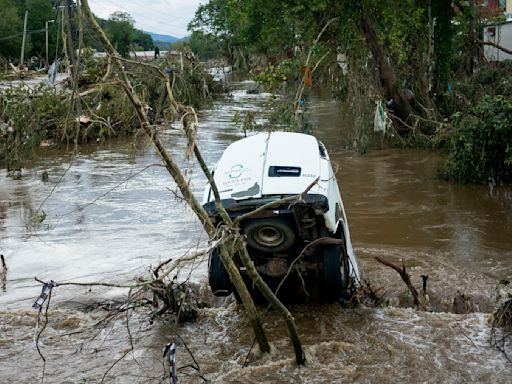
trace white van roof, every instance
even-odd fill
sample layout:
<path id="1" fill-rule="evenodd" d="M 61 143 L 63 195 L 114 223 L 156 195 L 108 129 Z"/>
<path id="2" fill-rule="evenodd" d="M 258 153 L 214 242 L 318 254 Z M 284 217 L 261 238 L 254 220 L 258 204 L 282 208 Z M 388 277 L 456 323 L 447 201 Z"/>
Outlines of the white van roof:
<path id="1" fill-rule="evenodd" d="M 321 153 L 319 141 L 313 136 L 304 134 L 288 132 L 273 132 L 269 133 L 261 133 L 235 142 L 226 148 L 216 167 L 214 177 L 222 199 L 237 199 L 258 198 L 265 195 L 274 195 L 297 194 L 302 192 L 320 175 L 322 157 L 326 157 L 325 152 Z M 310 191 L 315 194 L 315 187 Z"/>

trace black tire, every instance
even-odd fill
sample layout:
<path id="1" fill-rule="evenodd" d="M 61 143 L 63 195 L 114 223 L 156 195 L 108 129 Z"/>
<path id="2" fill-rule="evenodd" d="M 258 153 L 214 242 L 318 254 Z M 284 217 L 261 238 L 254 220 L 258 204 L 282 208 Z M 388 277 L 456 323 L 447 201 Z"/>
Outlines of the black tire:
<path id="1" fill-rule="evenodd" d="M 348 257 L 343 245 L 326 245 L 323 249 L 322 257 L 323 265 L 321 277 L 322 297 L 325 302 L 332 302 L 338 300 L 342 295 L 348 286 L 349 278 Z"/>
<path id="2" fill-rule="evenodd" d="M 209 261 L 209 284 L 213 294 L 216 296 L 226 296 L 230 295 L 233 291 L 233 286 L 230 279 L 228 274 L 221 260 L 218 248 L 214 248 L 210 256 Z"/>
<path id="3" fill-rule="evenodd" d="M 256 250 L 271 253 L 278 253 L 287 250 L 294 244 L 296 236 L 291 221 L 285 219 L 280 217 L 270 217 L 272 218 L 257 219 L 246 222 L 243 228 L 243 232 L 246 236 L 248 245 Z"/>

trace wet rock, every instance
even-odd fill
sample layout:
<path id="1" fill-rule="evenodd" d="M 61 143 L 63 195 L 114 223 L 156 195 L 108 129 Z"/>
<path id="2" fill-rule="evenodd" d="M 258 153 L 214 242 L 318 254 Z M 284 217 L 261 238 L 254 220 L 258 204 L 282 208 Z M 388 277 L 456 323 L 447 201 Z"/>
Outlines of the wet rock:
<path id="1" fill-rule="evenodd" d="M 472 299 L 468 296 L 458 291 L 453 301 L 452 308 L 452 312 L 458 314 L 466 314 L 474 311 L 474 305 Z"/>

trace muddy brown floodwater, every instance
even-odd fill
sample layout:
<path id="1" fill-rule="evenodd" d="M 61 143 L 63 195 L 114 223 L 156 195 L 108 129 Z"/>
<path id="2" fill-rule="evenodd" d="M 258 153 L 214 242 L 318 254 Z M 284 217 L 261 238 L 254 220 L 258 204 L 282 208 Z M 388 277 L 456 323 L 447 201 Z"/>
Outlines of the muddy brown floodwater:
<path id="1" fill-rule="evenodd" d="M 344 116 L 340 104 L 317 97 L 310 102 L 316 135 L 322 139 L 339 168 L 337 175 L 351 228 L 352 240 L 366 279 L 389 300 L 389 307 L 345 309 L 338 305 L 299 305 L 291 307 L 306 353 L 307 365 L 297 368 L 283 322 L 272 311 L 263 317 L 272 345 L 272 354 L 261 356 L 253 346 L 253 334 L 242 311 L 230 297 L 200 311 L 198 322 L 175 328 L 165 320 L 150 324 L 146 312 L 129 313 L 132 350 L 125 317 L 104 327 L 96 324 L 105 316 L 105 311 L 87 304 L 118 299 L 126 290 L 59 286 L 54 292 L 48 324 L 38 343 L 46 360 L 45 381 L 59 383 L 154 383 L 163 381 L 161 349 L 169 341 L 176 341 L 179 383 L 198 383 L 206 380 L 219 383 L 345 383 L 419 383 L 512 383 L 512 366 L 499 351 L 490 347 L 490 313 L 494 310 L 495 286 L 500 279 L 512 279 L 512 187 L 459 186 L 436 179 L 436 170 L 444 161 L 439 155 L 419 150 L 376 149 L 361 157 L 346 149 Z M 46 150 L 18 181 L 0 176 L 0 253 L 4 254 L 9 269 L 0 290 L 0 383 L 24 383 L 40 381 L 44 365 L 34 345 L 36 311 L 30 306 L 41 291 L 33 276 L 44 280 L 125 282 L 147 273 L 148 267 L 170 257 L 177 258 L 205 244 L 205 236 L 193 216 L 172 194 L 173 184 L 152 148 L 139 139 L 81 146 L 79 154 L 71 155 L 58 150 Z M 213 164 L 230 142 L 243 136 L 231 122 L 236 112 L 265 110 L 265 95 L 249 95 L 243 90 L 254 86 L 248 82 L 238 82 L 233 93 L 202 114 L 199 141 L 207 161 Z M 373 261 L 376 255 L 397 263 L 404 259 L 415 285 L 421 287 L 421 275 L 427 275 L 432 311 L 422 312 L 408 308 L 410 299 L 396 272 Z M 189 167 L 194 192 L 200 195 L 205 181 L 196 168 L 182 157 L 186 143 L 177 129 L 165 129 L 160 136 L 184 167 Z M 206 261 L 188 268 L 193 282 L 206 292 Z M 45 220 L 38 225 L 33 215 L 44 201 Z M 457 308 L 453 306 L 455 296 L 466 298 Z M 49 182 L 42 182 L 42 172 L 48 171 Z"/>

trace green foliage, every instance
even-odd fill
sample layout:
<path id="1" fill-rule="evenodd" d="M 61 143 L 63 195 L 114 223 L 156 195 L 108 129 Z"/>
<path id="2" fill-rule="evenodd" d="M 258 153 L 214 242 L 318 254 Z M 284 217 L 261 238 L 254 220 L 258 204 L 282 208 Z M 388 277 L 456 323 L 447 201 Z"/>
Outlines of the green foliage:
<path id="1" fill-rule="evenodd" d="M 441 174 L 446 178 L 462 183 L 486 183 L 491 178 L 498 180 L 509 180 L 512 175 L 512 101 L 502 96 L 485 96 L 478 104 L 466 113 L 456 113 L 452 120 L 453 131 L 449 158 Z"/>
<path id="2" fill-rule="evenodd" d="M 426 30 L 426 26 L 424 22 L 424 15 L 426 11 L 423 7 L 418 6 L 414 0 L 402 0 L 398 8 L 396 1 L 392 0 L 379 1 L 379 6 L 381 10 L 382 18 L 380 28 L 380 38 L 383 40 L 388 51 L 395 59 L 396 64 L 401 66 L 407 63 L 414 55 L 417 44 L 416 39 L 418 35 L 424 36 Z"/>
<path id="3" fill-rule="evenodd" d="M 300 62 L 297 60 L 289 59 L 285 59 L 277 65 L 272 65 L 252 71 L 251 76 L 255 81 L 265 86 L 266 90 L 269 92 L 276 92 L 282 83 L 300 78 Z"/>
<path id="4" fill-rule="evenodd" d="M 190 70 L 186 70 L 181 73 L 175 73 L 174 89 L 174 93 L 177 100 L 186 105 L 190 105 L 196 108 L 199 108 L 211 102 L 212 98 L 211 96 L 216 85 L 214 84 L 213 79 L 207 72 L 203 66 L 197 66 Z"/>
<path id="5" fill-rule="evenodd" d="M 508 99 L 512 99 L 512 60 L 508 60 L 489 67 L 485 67 L 481 68 L 472 76 L 462 79 L 459 83 L 454 85 L 453 92 L 449 93 L 446 92 L 438 96 L 437 107 L 443 116 L 450 116 L 456 112 L 465 112 L 474 106 L 485 96 L 501 95 Z"/>
<path id="6" fill-rule="evenodd" d="M 40 31 L 35 33 L 30 34 L 30 39 L 32 47 L 31 51 L 27 51 L 30 56 L 44 57 L 45 53 L 45 34 L 44 30 L 46 21 L 52 20 L 56 18 L 56 14 L 51 1 L 37 0 L 25 0 L 25 9 L 29 10 L 28 15 L 27 29 L 33 31 Z M 49 23 L 49 50 L 51 53 L 55 46 L 57 27 L 54 23 Z"/>
<path id="7" fill-rule="evenodd" d="M 458 91 L 468 100 L 470 104 L 476 104 L 484 95 L 502 95 L 510 99 L 512 98 L 512 60 L 508 60 L 491 67 L 487 67 L 481 69 L 471 77 L 467 78 L 459 87 Z"/>
<path id="8" fill-rule="evenodd" d="M 133 36 L 133 40 L 132 42 L 134 46 L 134 50 L 146 50 L 144 51 L 152 50 L 154 49 L 154 45 L 152 37 L 148 34 L 143 32 L 143 31 L 136 29 L 134 29 Z"/>
<path id="9" fill-rule="evenodd" d="M 110 41 L 121 55 L 124 57 L 128 57 L 130 51 L 130 47 L 135 36 L 134 19 L 126 12 L 117 11 L 110 15 L 105 27 L 106 33 Z"/>
<path id="10" fill-rule="evenodd" d="M 262 0 L 258 1 L 250 0 L 211 0 L 207 3 L 200 5 L 197 10 L 194 18 L 189 25 L 189 30 L 209 35 L 216 41 L 224 56 L 234 60 L 236 52 L 264 54 L 272 59 L 292 54 L 293 48 L 312 40 L 326 20 L 325 12 L 332 2 L 325 0 L 313 0 L 307 3 L 294 1 L 278 2 L 270 0 Z M 340 10 L 339 6 L 333 9 Z"/>
<path id="11" fill-rule="evenodd" d="M 55 133 L 61 131 L 67 111 L 67 98 L 64 92 L 58 91 L 42 83 L 33 93 L 22 87 L 8 89 L 0 94 L 0 123 L 2 127 L 0 145 L 0 160 L 6 160 L 8 164 L 14 165 L 29 157 L 33 150 L 44 140 L 54 137 Z"/>
<path id="12" fill-rule="evenodd" d="M 106 69 L 108 65 L 108 58 L 98 58 L 94 57 L 94 50 L 90 48 L 84 48 L 82 51 L 81 60 L 81 64 L 84 68 L 84 71 L 81 72 L 79 79 L 79 83 L 81 87 L 96 84 L 101 82 L 104 75 L 105 75 Z"/>
<path id="13" fill-rule="evenodd" d="M 117 11 L 112 13 L 107 21 L 103 21 L 99 24 L 105 31 L 112 44 L 123 57 L 128 57 L 131 50 L 150 50 L 154 49 L 154 44 L 151 36 L 140 30 L 134 28 L 134 19 L 129 13 Z"/>
<path id="14" fill-rule="evenodd" d="M 257 126 L 255 119 L 256 115 L 254 111 L 247 111 L 243 114 L 237 111 L 234 115 L 232 121 L 234 125 L 244 132 L 245 136 L 247 136 L 247 132 L 251 132 L 255 130 Z"/>
<path id="15" fill-rule="evenodd" d="M 140 123 L 130 101 L 122 89 L 119 86 L 111 85 L 104 85 L 99 92 L 92 94 L 84 100 L 82 109 L 85 114 L 91 116 L 93 121 L 92 124 L 81 130 L 81 141 L 85 142 L 91 140 L 103 140 L 112 136 L 120 136 L 133 134 L 136 130 L 140 128 Z"/>
<path id="16" fill-rule="evenodd" d="M 12 0 L 0 0 L 0 7 L 2 14 L 0 18 L 0 44 L 0 56 L 8 57 L 8 58 L 20 55 L 20 48 L 22 39 L 21 35 L 17 36 L 12 36 L 23 30 L 23 23 L 21 19 L 18 15 L 18 10 L 14 1 Z"/>
<path id="17" fill-rule="evenodd" d="M 179 43 L 188 45 L 189 47 L 195 54 L 198 59 L 201 60 L 215 59 L 220 58 L 221 54 L 221 47 L 219 43 L 215 37 L 210 34 L 204 33 L 201 31 L 194 31 L 190 37 L 187 43 L 179 42 Z M 173 49 L 177 49 L 177 43 L 173 43 Z"/>
<path id="18" fill-rule="evenodd" d="M 454 14 L 451 3 L 443 1 L 434 1 L 432 4 L 432 17 L 436 19 L 434 38 L 434 51 L 435 57 L 434 80 L 434 88 L 439 92 L 445 90 L 452 74 L 451 71 L 451 67 L 454 51 L 453 45 L 454 27 L 452 21 Z"/>

